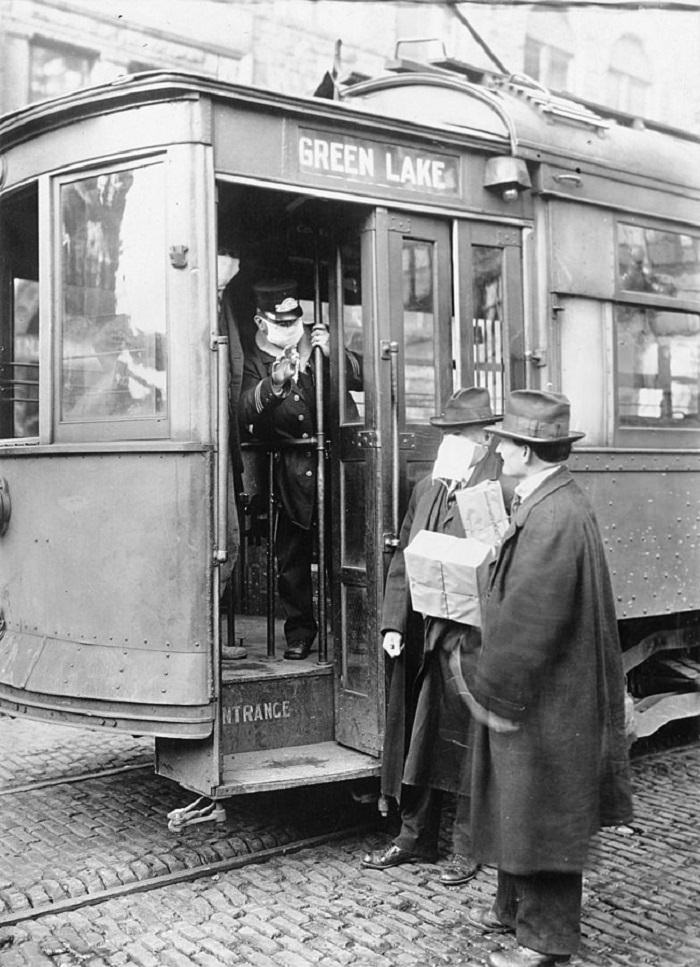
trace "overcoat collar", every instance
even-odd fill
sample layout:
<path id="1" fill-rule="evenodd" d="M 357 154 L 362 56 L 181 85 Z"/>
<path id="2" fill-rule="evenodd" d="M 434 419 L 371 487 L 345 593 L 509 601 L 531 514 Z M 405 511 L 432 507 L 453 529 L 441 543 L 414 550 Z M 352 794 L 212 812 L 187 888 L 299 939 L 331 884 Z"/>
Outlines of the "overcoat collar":
<path id="1" fill-rule="evenodd" d="M 531 495 L 527 496 L 516 510 L 511 520 L 510 526 L 503 539 L 504 543 L 513 534 L 517 528 L 522 526 L 533 508 L 553 492 L 573 482 L 573 478 L 567 466 L 563 465 L 551 474 Z"/>

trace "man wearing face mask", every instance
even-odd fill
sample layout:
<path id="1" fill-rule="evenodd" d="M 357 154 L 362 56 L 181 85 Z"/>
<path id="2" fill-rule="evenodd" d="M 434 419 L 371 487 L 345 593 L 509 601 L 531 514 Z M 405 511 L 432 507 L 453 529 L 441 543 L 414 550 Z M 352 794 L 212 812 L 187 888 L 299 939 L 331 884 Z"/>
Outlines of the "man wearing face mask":
<path id="1" fill-rule="evenodd" d="M 427 614 L 417 626 L 423 635 L 416 635 L 416 615 L 413 611 L 403 552 L 419 530 L 430 530 L 461 537 L 465 536 L 455 498 L 457 490 L 501 477 L 502 461 L 488 441 L 486 428 L 503 418 L 492 414 L 488 390 L 474 387 L 460 389 L 448 401 L 443 414 L 430 420 L 444 432 L 431 475 L 418 482 L 413 491 L 387 578 L 382 614 L 383 646 L 392 663 L 381 785 L 383 795 L 401 802 L 401 831 L 389 848 L 365 855 L 362 866 L 382 870 L 405 863 L 436 860 L 443 792 L 456 794 L 456 811 L 452 834 L 452 858 L 439 879 L 448 886 L 466 883 L 478 870 L 472 859 L 468 796 L 462 795 L 461 776 L 468 766 L 471 723 L 466 707 L 451 684 L 450 656 L 457 652 L 463 677 L 470 680 L 482 638 L 477 628 Z M 411 693 L 419 690 L 411 729 Z M 506 505 L 512 492 L 506 482 L 504 494 Z M 411 733 L 405 760 L 406 738 Z"/>
<path id="2" fill-rule="evenodd" d="M 257 307 L 255 318 L 257 329 L 254 346 L 245 359 L 239 417 L 243 428 L 257 439 L 275 444 L 311 439 L 316 431 L 316 398 L 313 357 L 315 348 L 319 347 L 324 359 L 324 381 L 328 379 L 329 333 L 324 325 L 305 324 L 294 281 L 283 280 L 260 283 L 254 286 Z M 310 535 L 316 502 L 316 450 L 310 443 L 309 447 L 282 447 L 276 462 L 276 484 L 279 506 L 275 543 L 278 571 L 278 592 L 285 614 L 286 659 L 306 659 L 311 649 L 318 629 L 313 610 L 311 573 L 312 543 Z M 362 376 L 359 358 L 346 350 L 346 389 L 362 389 Z M 328 387 L 323 387 L 326 400 Z"/>

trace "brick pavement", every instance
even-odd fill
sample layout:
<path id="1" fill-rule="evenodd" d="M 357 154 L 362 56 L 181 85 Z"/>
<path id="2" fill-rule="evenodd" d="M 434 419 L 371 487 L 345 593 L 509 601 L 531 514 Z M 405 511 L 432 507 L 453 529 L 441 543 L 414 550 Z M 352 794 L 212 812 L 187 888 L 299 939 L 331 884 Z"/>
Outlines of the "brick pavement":
<path id="1" fill-rule="evenodd" d="M 91 967 L 211 967 L 233 964 L 249 967 L 437 967 L 441 965 L 481 965 L 498 941 L 480 935 L 464 921 L 465 907 L 491 900 L 495 884 L 495 872 L 486 869 L 464 888 L 446 888 L 438 883 L 439 865 L 417 864 L 385 872 L 361 870 L 358 860 L 364 851 L 387 842 L 386 833 L 374 831 L 202 879 L 116 899 L 0 929 L 0 967 L 87 965 Z M 635 832 L 606 831 L 596 839 L 585 883 L 582 948 L 571 967 L 696 967 L 700 962 L 700 924 L 698 916 L 698 815 L 700 803 L 700 747 L 667 753 L 634 763 L 636 811 Z M 44 874 L 31 885 L 50 894 L 61 881 L 53 865 L 62 853 L 64 867 L 80 882 L 108 867 L 119 848 L 128 867 L 131 856 L 175 855 L 178 849 L 194 852 L 221 834 L 196 826 L 175 838 L 159 825 L 171 802 L 181 803 L 179 789 L 146 774 L 125 826 L 118 815 L 125 802 L 120 787 L 135 794 L 127 776 L 111 777 L 87 788 L 60 786 L 46 790 L 47 808 L 60 806 L 85 835 L 46 847 L 43 841 L 51 839 L 51 822 L 37 828 L 35 808 L 27 809 L 27 794 L 3 796 L 3 829 L 7 831 L 7 814 L 13 815 L 17 855 L 44 851 Z M 314 808 L 313 799 L 270 796 L 266 801 L 267 815 L 256 829 L 261 843 L 265 826 L 295 834 L 304 823 L 289 808 Z M 229 811 L 243 842 L 249 834 L 244 822 L 253 820 L 240 798 Z M 72 731 L 72 753 L 79 759 L 83 737 L 101 734 Z M 20 893 L 15 877 L 21 870 L 11 848 L 4 853 L 10 860 L 12 886 Z M 110 733 L 105 752 L 119 762 L 118 741 Z M 69 788 L 76 790 L 72 807 L 62 800 Z M 8 720 L 0 720 L 0 739 L 6 739 Z M 15 758 L 23 758 L 20 741 L 11 746 Z M 129 746 L 125 758 L 143 753 Z M 3 894 L 11 888 L 3 871 Z M 18 739 L 19 726 L 8 727 Z M 134 825 L 140 812 L 143 829 Z"/>

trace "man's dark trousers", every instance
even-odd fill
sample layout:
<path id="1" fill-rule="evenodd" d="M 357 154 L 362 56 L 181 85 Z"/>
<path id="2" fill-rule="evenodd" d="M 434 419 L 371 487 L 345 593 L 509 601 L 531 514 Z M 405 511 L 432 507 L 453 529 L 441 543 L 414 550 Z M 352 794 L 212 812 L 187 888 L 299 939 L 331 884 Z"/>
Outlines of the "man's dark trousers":
<path id="1" fill-rule="evenodd" d="M 575 953 L 579 945 L 582 890 L 582 873 L 541 872 L 524 875 L 510 874 L 499 869 L 497 891 L 494 910 L 497 918 L 506 925 L 515 929 L 518 943 L 545 954 L 566 956 Z"/>
<path id="2" fill-rule="evenodd" d="M 313 611 L 313 598 L 311 572 L 314 535 L 312 531 L 299 527 L 290 520 L 284 508 L 280 508 L 278 514 L 275 539 L 275 548 L 278 570 L 278 589 L 285 616 L 285 637 L 288 646 L 313 639 L 317 631 L 317 625 Z"/>
<path id="3" fill-rule="evenodd" d="M 401 815 L 401 831 L 394 840 L 395 845 L 409 852 L 432 859 L 437 856 L 441 812 L 443 797 L 443 790 L 405 785 L 403 793 Z M 452 850 L 455 855 L 467 858 L 471 856 L 471 841 L 469 829 L 469 796 L 455 796 L 455 817 L 452 832 Z"/>

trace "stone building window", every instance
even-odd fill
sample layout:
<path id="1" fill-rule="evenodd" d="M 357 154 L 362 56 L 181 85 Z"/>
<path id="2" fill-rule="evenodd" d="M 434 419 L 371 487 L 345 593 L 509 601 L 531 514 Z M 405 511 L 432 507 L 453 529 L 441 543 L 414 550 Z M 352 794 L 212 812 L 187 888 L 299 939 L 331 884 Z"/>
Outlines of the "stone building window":
<path id="1" fill-rule="evenodd" d="M 570 85 L 570 70 L 573 59 L 573 43 L 569 26 L 565 16 L 544 11 L 534 12 L 528 17 L 524 51 L 524 73 L 530 77 L 551 89 L 561 91 L 567 90 Z"/>
<path id="2" fill-rule="evenodd" d="M 30 46 L 30 62 L 29 101 L 33 102 L 72 91 L 89 84 L 93 66 L 98 57 L 92 52 L 69 46 L 56 44 L 41 40 L 34 40 Z"/>
<path id="3" fill-rule="evenodd" d="M 627 113 L 643 116 L 648 109 L 648 95 L 651 84 L 651 70 L 641 42 L 630 34 L 619 39 L 613 48 L 610 66 L 608 70 L 608 98 L 610 106 Z"/>

